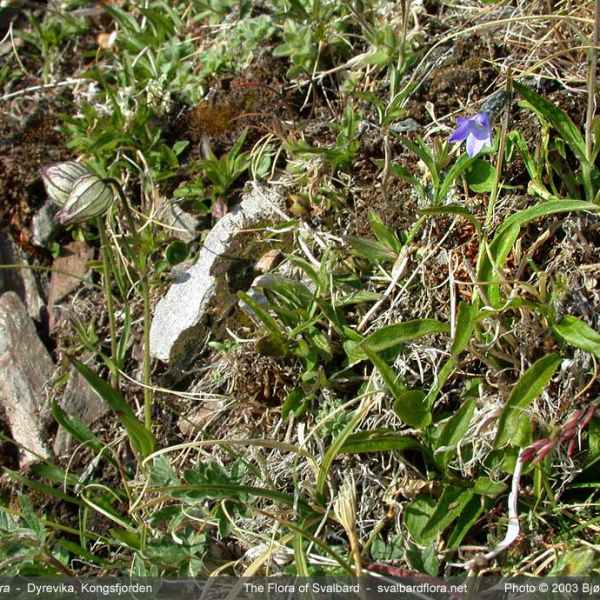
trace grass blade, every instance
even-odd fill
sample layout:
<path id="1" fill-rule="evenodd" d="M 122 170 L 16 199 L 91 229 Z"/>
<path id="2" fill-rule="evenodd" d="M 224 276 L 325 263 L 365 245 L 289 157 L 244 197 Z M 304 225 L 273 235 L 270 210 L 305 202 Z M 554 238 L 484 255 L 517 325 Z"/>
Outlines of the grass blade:
<path id="1" fill-rule="evenodd" d="M 153 436 L 137 418 L 132 409 L 120 393 L 112 387 L 87 366 L 75 359 L 71 359 L 72 363 L 77 370 L 106 402 L 117 415 L 127 433 L 133 449 L 137 452 L 144 458 L 150 455 L 154 450 L 156 442 Z"/>

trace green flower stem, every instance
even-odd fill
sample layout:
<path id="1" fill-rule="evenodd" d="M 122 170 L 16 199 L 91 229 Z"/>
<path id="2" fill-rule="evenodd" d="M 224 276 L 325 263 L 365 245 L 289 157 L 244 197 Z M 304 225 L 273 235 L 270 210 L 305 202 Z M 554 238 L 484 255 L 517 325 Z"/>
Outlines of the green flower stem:
<path id="1" fill-rule="evenodd" d="M 100 237 L 103 273 L 103 282 L 107 306 L 109 322 L 111 350 L 111 356 L 113 364 L 111 370 L 111 385 L 118 390 L 119 380 L 119 369 L 117 352 L 116 329 L 114 306 L 111 285 L 111 274 L 110 249 L 103 216 L 96 219 Z"/>
<path id="2" fill-rule="evenodd" d="M 600 0 L 595 0 L 594 25 L 592 43 L 589 53 L 588 88 L 588 98 L 586 116 L 585 141 L 586 145 L 586 157 L 589 163 L 592 164 L 593 138 L 593 123 L 596 106 L 597 65 L 598 57 L 598 45 L 600 41 Z"/>
<path id="3" fill-rule="evenodd" d="M 144 401 L 144 424 L 147 429 L 151 431 L 152 423 L 152 412 L 151 364 L 150 345 L 150 324 L 151 320 L 150 291 L 148 276 L 148 262 L 141 238 L 137 229 L 130 206 L 121 186 L 117 180 L 108 177 L 105 181 L 117 191 L 123 206 L 130 233 L 134 244 L 134 248 L 128 247 L 133 262 L 138 272 L 138 276 L 141 287 L 141 292 L 144 304 L 143 325 L 144 362 L 143 367 Z"/>
<path id="4" fill-rule="evenodd" d="M 150 335 L 151 312 L 150 301 L 150 291 L 147 272 L 145 272 L 141 280 L 142 284 L 142 290 L 144 306 L 144 328 L 143 332 L 144 338 L 144 420 L 147 429 L 151 431 L 152 423 L 152 416 L 151 412 L 152 402 L 151 377 Z"/>
<path id="5" fill-rule="evenodd" d="M 586 154 L 587 164 L 582 165 L 582 179 L 587 199 L 596 202 L 599 196 L 595 194 L 592 183 L 593 153 L 593 125 L 596 108 L 597 71 L 598 53 L 598 45 L 600 42 L 600 0 L 596 0 L 595 3 L 593 36 L 592 45 L 589 51 L 588 90 L 588 98 L 586 115 L 585 136 Z M 595 140 L 596 144 L 599 140 Z"/>
<path id="6" fill-rule="evenodd" d="M 487 233 L 493 222 L 495 204 L 497 200 L 500 187 L 500 179 L 502 171 L 504 155 L 510 119 L 510 113 L 512 102 L 512 69 L 509 67 L 506 80 L 506 93 L 507 91 L 506 107 L 500 136 L 494 181 L 487 209 L 487 213 L 484 228 Z"/>

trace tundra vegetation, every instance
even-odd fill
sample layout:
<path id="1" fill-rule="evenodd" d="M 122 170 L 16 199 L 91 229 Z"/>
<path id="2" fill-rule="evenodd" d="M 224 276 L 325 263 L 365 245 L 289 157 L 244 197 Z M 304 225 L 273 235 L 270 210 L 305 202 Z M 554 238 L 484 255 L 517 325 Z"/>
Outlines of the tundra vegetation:
<path id="1" fill-rule="evenodd" d="M 4 574 L 178 576 L 275 574 L 312 575 L 378 573 L 596 575 L 599 569 L 600 435 L 598 361 L 600 357 L 600 119 L 596 116 L 599 8 L 595 0 L 277 0 L 113 1 L 53 0 L 11 3 L 0 9 L 0 195 L 2 227 L 19 247 L 47 305 L 35 326 L 56 367 L 45 389 L 49 418 L 38 426 L 48 453 L 27 454 L 12 434 L 9 415 L 1 415 L 0 573 Z M 209 330 L 180 361 L 158 361 L 151 356 L 150 329 L 154 307 L 202 251 L 208 231 L 231 213 L 244 195 L 274 188 L 282 199 L 278 220 L 246 233 L 261 253 L 231 258 L 231 269 L 212 275 L 234 300 L 209 314 Z M 74 242 L 87 249 L 79 281 L 58 306 L 48 295 Z M 49 197 L 60 211 L 45 242 L 34 239 L 33 224 Z M 94 419 L 70 409 L 64 398 L 75 389 L 102 408 Z M 166 216 L 176 209 L 187 226 L 173 225 Z"/>

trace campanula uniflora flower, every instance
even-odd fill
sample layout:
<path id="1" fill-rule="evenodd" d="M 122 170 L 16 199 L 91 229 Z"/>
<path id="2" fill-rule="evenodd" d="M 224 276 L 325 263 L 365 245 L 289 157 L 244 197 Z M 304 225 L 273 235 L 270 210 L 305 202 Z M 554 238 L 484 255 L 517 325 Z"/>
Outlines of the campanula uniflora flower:
<path id="1" fill-rule="evenodd" d="M 485 112 L 481 112 L 471 117 L 465 118 L 457 118 L 457 128 L 448 140 L 451 142 L 461 142 L 466 140 L 466 146 L 467 154 L 471 157 L 475 157 L 483 148 L 492 148 L 492 130 L 490 122 L 489 114 Z"/>

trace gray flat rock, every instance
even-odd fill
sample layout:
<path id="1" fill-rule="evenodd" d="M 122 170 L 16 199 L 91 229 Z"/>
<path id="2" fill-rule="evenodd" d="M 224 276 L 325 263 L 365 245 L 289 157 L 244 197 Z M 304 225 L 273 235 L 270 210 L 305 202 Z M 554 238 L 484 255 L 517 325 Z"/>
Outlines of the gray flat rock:
<path id="1" fill-rule="evenodd" d="M 13 439 L 31 452 L 24 450 L 21 454 L 21 466 L 38 459 L 35 455 L 48 458 L 49 454 L 45 441 L 46 428 L 50 419 L 50 408 L 45 387 L 54 375 L 54 364 L 48 352 L 38 336 L 34 325 L 23 302 L 14 292 L 6 292 L 0 298 L 0 403 L 5 410 Z"/>
<path id="2" fill-rule="evenodd" d="M 199 220 L 189 213 L 185 211 L 177 204 L 171 201 L 167 201 L 162 204 L 158 213 L 158 219 L 165 225 L 170 228 L 172 236 L 186 243 L 190 242 L 198 236 L 197 230 L 199 225 Z"/>
<path id="3" fill-rule="evenodd" d="M 150 332 L 150 349 L 153 356 L 174 366 L 185 366 L 200 352 L 208 334 L 218 328 L 219 321 L 237 301 L 236 291 L 247 289 L 253 278 L 251 266 L 265 249 L 256 231 L 261 228 L 279 223 L 285 218 L 281 210 L 283 199 L 273 187 L 256 186 L 250 193 L 245 194 L 241 202 L 222 218 L 208 234 L 195 265 L 178 276 L 166 295 L 156 306 Z M 250 275 L 250 282 L 245 275 Z"/>

